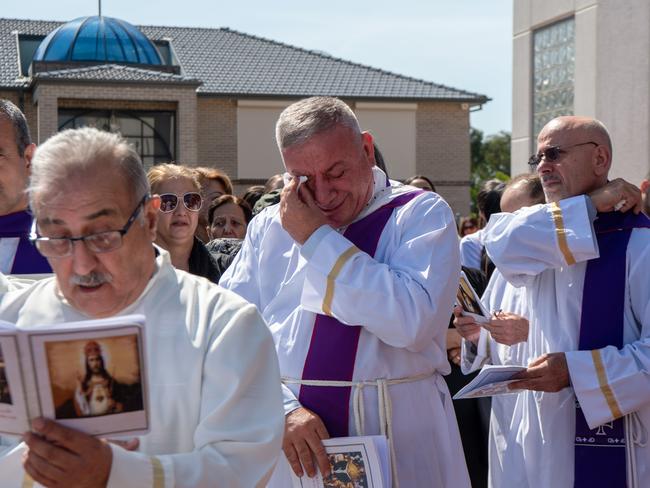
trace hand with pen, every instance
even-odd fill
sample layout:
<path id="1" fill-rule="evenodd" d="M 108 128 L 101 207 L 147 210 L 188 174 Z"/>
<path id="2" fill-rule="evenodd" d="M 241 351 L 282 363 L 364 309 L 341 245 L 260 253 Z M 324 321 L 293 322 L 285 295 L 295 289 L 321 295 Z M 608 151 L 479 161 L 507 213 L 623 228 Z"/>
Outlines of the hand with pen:
<path id="1" fill-rule="evenodd" d="M 490 332 L 493 339 L 498 343 L 510 346 L 522 342 L 526 342 L 528 338 L 529 322 L 525 317 L 513 313 L 500 311 L 494 312 L 492 317 L 489 322 L 478 324 L 473 317 L 462 315 L 462 309 L 458 306 L 453 309 L 455 317 L 453 324 L 464 339 L 476 344 L 480 336 L 480 328 L 483 327 Z"/>

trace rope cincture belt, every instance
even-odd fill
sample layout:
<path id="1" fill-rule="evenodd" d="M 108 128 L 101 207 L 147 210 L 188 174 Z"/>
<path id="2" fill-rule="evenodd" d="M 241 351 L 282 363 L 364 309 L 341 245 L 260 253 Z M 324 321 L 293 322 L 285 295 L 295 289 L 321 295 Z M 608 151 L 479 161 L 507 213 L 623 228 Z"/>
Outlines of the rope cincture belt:
<path id="1" fill-rule="evenodd" d="M 354 388 L 353 399 L 353 408 L 356 433 L 360 436 L 364 435 L 363 428 L 365 421 L 363 391 L 364 387 L 373 387 L 378 389 L 378 409 L 380 428 L 380 433 L 388 438 L 393 486 L 399 488 L 397 474 L 395 454 L 393 442 L 392 421 L 392 404 L 388 388 L 393 385 L 416 382 L 432 377 L 437 371 L 427 372 L 407 377 L 392 379 L 381 378 L 373 380 L 349 381 L 305 380 L 285 377 L 281 377 L 283 384 L 294 384 L 318 387 L 337 387 Z"/>

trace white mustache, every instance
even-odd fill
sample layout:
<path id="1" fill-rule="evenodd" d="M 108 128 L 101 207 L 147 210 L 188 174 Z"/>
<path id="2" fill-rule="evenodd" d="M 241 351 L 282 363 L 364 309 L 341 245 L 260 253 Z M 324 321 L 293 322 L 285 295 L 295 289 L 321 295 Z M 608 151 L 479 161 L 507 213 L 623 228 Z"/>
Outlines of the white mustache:
<path id="1" fill-rule="evenodd" d="M 71 285 L 75 285 L 89 287 L 95 287 L 112 281 L 112 275 L 105 273 L 92 272 L 87 275 L 72 275 L 69 281 Z"/>

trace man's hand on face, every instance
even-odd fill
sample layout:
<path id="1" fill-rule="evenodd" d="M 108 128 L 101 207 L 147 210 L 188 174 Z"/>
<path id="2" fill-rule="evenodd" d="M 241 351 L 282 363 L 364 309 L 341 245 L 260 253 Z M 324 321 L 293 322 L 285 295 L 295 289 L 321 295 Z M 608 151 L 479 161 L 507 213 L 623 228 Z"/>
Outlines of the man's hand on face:
<path id="1" fill-rule="evenodd" d="M 643 206 L 641 191 L 635 186 L 620 178 L 618 178 L 609 182 L 604 186 L 590 193 L 589 195 L 598 212 L 605 212 L 616 211 L 625 212 L 632 209 L 636 215 L 642 210 Z"/>
<path id="2" fill-rule="evenodd" d="M 24 469 L 36 482 L 49 487 L 105 487 L 110 474 L 112 462 L 112 452 L 110 447 L 104 442 L 88 435 L 63 426 L 49 419 L 37 418 L 32 423 L 33 432 L 26 433 L 23 438 L 29 449 L 25 455 L 23 461 Z"/>
<path id="3" fill-rule="evenodd" d="M 527 370 L 517 374 L 512 378 L 518 380 L 509 384 L 508 388 L 512 390 L 524 389 L 547 392 L 557 392 L 570 385 L 570 378 L 565 353 L 549 353 L 541 356 L 530 363 Z"/>
<path id="4" fill-rule="evenodd" d="M 284 187 L 281 193 L 280 208 L 280 214 L 283 227 L 297 243 L 302 244 L 321 226 L 328 222 L 323 212 L 319 209 L 309 188 L 304 184 L 298 188 L 298 179 L 294 177 L 288 185 Z"/>
<path id="5" fill-rule="evenodd" d="M 325 477 L 330 474 L 330 465 L 322 440 L 330 438 L 327 430 L 321 419 L 314 413 L 306 408 L 300 407 L 285 416 L 285 432 L 283 442 L 283 450 L 295 474 L 300 477 L 306 472 L 309 477 L 316 476 L 316 468 L 314 462 L 314 457 L 321 474 Z"/>

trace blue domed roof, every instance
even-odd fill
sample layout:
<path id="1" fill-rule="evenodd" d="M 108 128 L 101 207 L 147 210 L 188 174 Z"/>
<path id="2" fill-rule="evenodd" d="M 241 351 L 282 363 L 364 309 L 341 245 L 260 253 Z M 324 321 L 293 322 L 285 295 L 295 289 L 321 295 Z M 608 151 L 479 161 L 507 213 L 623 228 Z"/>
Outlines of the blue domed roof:
<path id="1" fill-rule="evenodd" d="M 153 44 L 142 32 L 132 25 L 122 20 L 103 16 L 92 16 L 79 18 L 62 25 L 50 33 L 40 44 L 34 55 L 33 61 L 64 61 L 130 63 L 157 65 L 164 64 L 159 53 Z"/>

